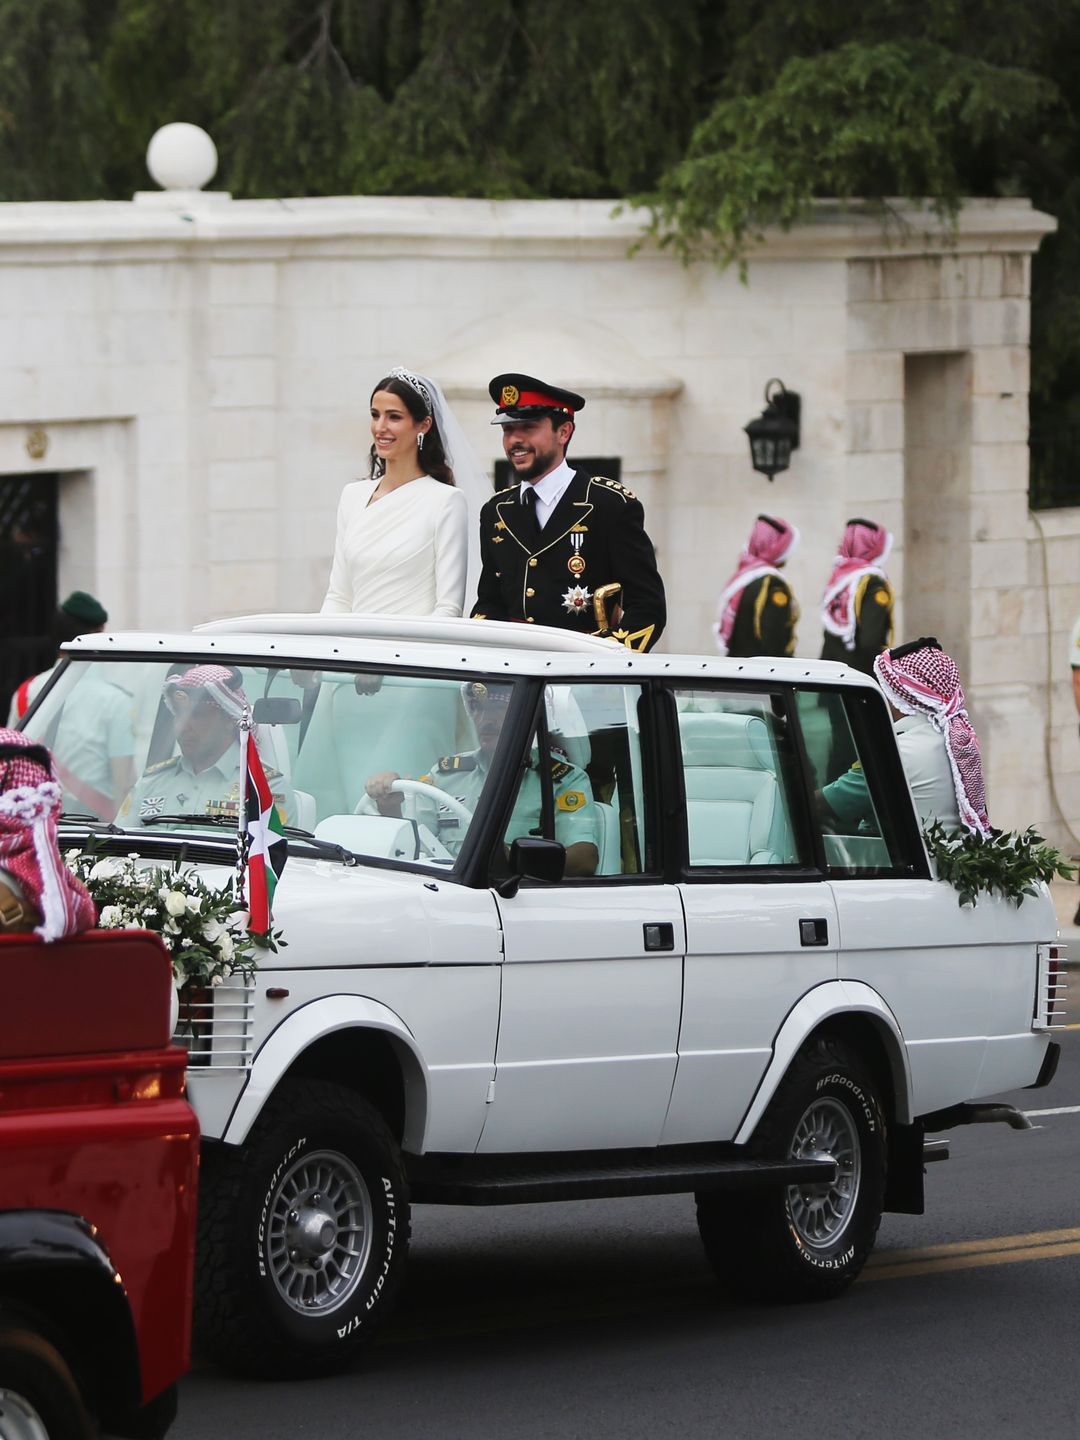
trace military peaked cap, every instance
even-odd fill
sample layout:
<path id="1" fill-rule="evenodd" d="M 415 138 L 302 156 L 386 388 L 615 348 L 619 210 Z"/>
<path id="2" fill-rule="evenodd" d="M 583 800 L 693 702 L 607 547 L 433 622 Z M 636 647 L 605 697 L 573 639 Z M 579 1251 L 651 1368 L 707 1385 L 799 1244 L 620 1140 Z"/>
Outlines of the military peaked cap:
<path id="1" fill-rule="evenodd" d="M 497 408 L 493 424 L 506 424 L 518 420 L 548 415 L 557 423 L 572 418 L 586 403 L 584 397 L 531 376 L 518 373 L 505 373 L 494 377 L 489 384 L 489 393 Z"/>

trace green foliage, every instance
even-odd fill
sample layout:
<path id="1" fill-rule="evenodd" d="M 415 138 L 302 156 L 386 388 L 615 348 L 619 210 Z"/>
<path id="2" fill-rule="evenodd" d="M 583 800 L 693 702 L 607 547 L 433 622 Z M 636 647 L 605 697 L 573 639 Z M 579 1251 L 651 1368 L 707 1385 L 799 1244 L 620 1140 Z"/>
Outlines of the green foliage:
<path id="1" fill-rule="evenodd" d="M 747 240 L 769 223 L 789 227 L 809 214 L 815 196 L 882 198 L 899 195 L 931 197 L 938 214 L 951 215 L 967 188 L 964 157 L 1045 113 L 1057 95 L 1052 83 L 1023 71 L 964 57 L 926 40 L 897 40 L 871 46 L 850 42 L 819 56 L 787 58 L 766 90 L 722 99 L 695 131 L 686 157 L 668 172 L 652 200 L 654 232 L 688 258 L 711 254 L 725 263 L 742 256 Z"/>
<path id="2" fill-rule="evenodd" d="M 1071 881 L 1077 872 L 1061 852 L 1051 846 L 1030 826 L 1025 832 L 995 832 L 988 840 L 964 831 L 946 832 L 938 821 L 925 831 L 928 851 L 935 862 L 939 879 L 952 885 L 958 891 L 958 903 L 962 906 L 975 904 L 979 893 L 998 893 L 1018 906 L 1026 896 L 1036 896 L 1040 883 L 1049 883 L 1056 875 Z"/>

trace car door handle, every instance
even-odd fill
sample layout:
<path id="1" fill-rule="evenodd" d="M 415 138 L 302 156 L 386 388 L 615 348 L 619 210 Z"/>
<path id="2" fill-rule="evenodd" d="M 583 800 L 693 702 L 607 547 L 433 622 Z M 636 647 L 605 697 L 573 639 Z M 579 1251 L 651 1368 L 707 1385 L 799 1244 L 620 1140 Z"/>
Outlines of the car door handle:
<path id="1" fill-rule="evenodd" d="M 674 936 L 674 928 L 672 923 L 661 922 L 643 924 L 644 946 L 646 951 L 673 951 L 675 947 Z"/>
<path id="2" fill-rule="evenodd" d="M 801 945 L 805 947 L 828 945 L 828 927 L 826 918 L 805 918 L 800 920 L 799 924 Z"/>

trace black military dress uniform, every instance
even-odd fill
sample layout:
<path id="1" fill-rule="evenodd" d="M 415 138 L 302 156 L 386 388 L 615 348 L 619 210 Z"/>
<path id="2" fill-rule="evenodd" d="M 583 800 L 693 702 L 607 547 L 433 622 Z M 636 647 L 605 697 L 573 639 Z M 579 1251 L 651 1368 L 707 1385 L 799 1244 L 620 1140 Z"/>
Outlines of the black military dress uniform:
<path id="1" fill-rule="evenodd" d="M 482 508 L 480 522 L 482 572 L 472 617 L 548 625 L 588 634 L 603 633 L 635 650 L 648 650 L 660 637 L 666 621 L 665 595 L 651 540 L 645 530 L 643 507 L 635 495 L 618 481 L 575 468 L 572 480 L 542 529 L 537 524 L 531 484 L 515 485 L 494 495 Z M 585 403 L 582 398 L 522 375 L 496 377 L 491 386 L 493 398 L 503 400 L 499 415 L 516 419 L 540 413 L 567 420 Z M 602 625 L 596 600 L 608 586 L 619 591 L 608 596 L 607 614 L 618 604 L 623 612 L 609 628 Z"/>
<path id="2" fill-rule="evenodd" d="M 800 613 L 789 584 L 782 577 L 767 574 L 749 583 L 740 596 L 727 655 L 736 658 L 759 656 L 790 656 L 794 654 L 796 638 L 795 629 Z"/>
<path id="3" fill-rule="evenodd" d="M 881 576 L 870 575 L 863 578 L 857 587 L 853 601 L 856 621 L 853 650 L 846 649 L 842 639 L 826 631 L 820 658 L 844 663 L 869 675 L 873 675 L 873 661 L 880 652 L 890 646 L 893 631 L 894 593 L 888 580 Z"/>

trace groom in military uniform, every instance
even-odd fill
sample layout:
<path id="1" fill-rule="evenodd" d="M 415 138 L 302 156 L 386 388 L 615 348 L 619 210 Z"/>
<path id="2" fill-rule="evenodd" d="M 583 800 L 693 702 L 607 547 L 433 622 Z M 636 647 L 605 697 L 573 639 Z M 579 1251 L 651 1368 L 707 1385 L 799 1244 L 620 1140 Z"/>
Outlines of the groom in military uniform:
<path id="1" fill-rule="evenodd" d="M 660 638 L 666 619 L 665 595 L 639 499 L 618 481 L 569 466 L 564 455 L 574 431 L 574 416 L 586 403 L 582 396 L 523 374 L 501 374 L 490 381 L 489 392 L 497 407 L 494 423 L 503 427 L 503 449 L 520 483 L 496 494 L 482 509 L 480 523 L 482 568 L 473 618 L 536 623 L 608 637 L 635 650 L 647 651 Z"/>

